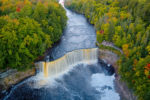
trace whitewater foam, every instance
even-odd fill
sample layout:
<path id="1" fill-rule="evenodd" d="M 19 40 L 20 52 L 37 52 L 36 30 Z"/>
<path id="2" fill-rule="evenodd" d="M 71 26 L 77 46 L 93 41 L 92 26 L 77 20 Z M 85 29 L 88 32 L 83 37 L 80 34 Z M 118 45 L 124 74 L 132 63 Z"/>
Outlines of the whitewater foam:
<path id="1" fill-rule="evenodd" d="M 96 90 L 100 92 L 100 100 L 120 100 L 120 97 L 118 93 L 116 91 L 115 93 L 114 84 L 114 79 L 115 79 L 114 75 L 112 76 L 107 76 L 103 73 L 96 73 L 98 74 L 93 74 L 91 77 L 91 84 L 95 89 L 96 87 Z"/>

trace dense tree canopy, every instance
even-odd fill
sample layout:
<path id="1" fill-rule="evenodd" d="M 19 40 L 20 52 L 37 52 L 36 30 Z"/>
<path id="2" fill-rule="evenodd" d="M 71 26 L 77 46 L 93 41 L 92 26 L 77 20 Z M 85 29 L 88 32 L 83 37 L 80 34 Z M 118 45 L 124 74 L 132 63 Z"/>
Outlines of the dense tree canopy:
<path id="1" fill-rule="evenodd" d="M 58 4 L 55 0 L 4 0 L 0 0 L 0 69 L 11 68 L 24 69 L 30 64 L 39 56 L 43 54 L 47 48 L 51 47 L 53 43 L 57 42 L 60 38 L 62 34 L 62 32 L 66 24 L 67 19 L 65 10 L 64 10 L 62 6 Z"/>
<path id="2" fill-rule="evenodd" d="M 100 43 L 104 40 L 112 42 L 123 50 L 124 54 L 120 59 L 119 62 L 120 67 L 119 72 L 121 75 L 122 79 L 128 83 L 129 87 L 130 87 L 134 90 L 136 95 L 137 95 L 139 100 L 149 100 L 150 98 L 150 9 L 150 0 L 66 0 L 66 1 L 65 5 L 69 8 L 79 13 L 81 13 L 85 15 L 89 20 L 92 25 L 93 23 L 95 27 L 97 32 L 97 41 Z"/>

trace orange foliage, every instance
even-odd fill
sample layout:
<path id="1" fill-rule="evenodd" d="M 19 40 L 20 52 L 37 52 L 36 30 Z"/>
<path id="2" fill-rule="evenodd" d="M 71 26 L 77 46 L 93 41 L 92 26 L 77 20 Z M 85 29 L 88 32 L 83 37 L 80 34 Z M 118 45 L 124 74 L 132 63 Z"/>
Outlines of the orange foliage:
<path id="1" fill-rule="evenodd" d="M 48 2 L 46 2 L 43 4 L 47 7 L 48 6 Z"/>
<path id="2" fill-rule="evenodd" d="M 18 1 L 16 4 L 16 11 L 19 12 L 20 12 L 21 8 L 25 7 L 24 6 L 24 3 L 22 1 Z"/>
<path id="3" fill-rule="evenodd" d="M 100 31 L 95 32 L 98 34 L 104 34 L 104 30 L 100 30 Z"/>
<path id="4" fill-rule="evenodd" d="M 112 17 L 112 13 L 108 12 L 107 15 L 110 19 Z"/>
<path id="5" fill-rule="evenodd" d="M 150 71 L 150 64 L 146 64 L 148 65 L 144 67 L 146 70 Z"/>
<path id="6" fill-rule="evenodd" d="M 150 69 L 150 63 L 146 65 L 149 67 Z"/>
<path id="7" fill-rule="evenodd" d="M 21 8 L 19 7 L 17 7 L 16 10 L 16 12 L 20 12 Z"/>
<path id="8" fill-rule="evenodd" d="M 150 63 L 148 64 L 143 68 L 145 68 L 144 73 L 148 78 L 149 80 L 150 78 Z"/>
<path id="9" fill-rule="evenodd" d="M 11 21 L 17 24 L 15 25 L 19 25 L 19 21 L 17 19 L 14 19 Z"/>
<path id="10" fill-rule="evenodd" d="M 132 83 L 135 83 L 135 80 L 132 80 Z"/>
<path id="11" fill-rule="evenodd" d="M 100 33 L 103 34 L 104 32 L 104 30 L 100 30 Z"/>
<path id="12" fill-rule="evenodd" d="M 150 79 L 150 75 L 149 74 L 148 79 Z"/>
<path id="13" fill-rule="evenodd" d="M 135 59 L 134 58 L 133 66 L 137 66 L 136 65 L 138 61 Z"/>
<path id="14" fill-rule="evenodd" d="M 27 5 L 25 4 L 30 4 L 32 3 L 28 0 L 24 0 L 24 4 Z"/>
<path id="15" fill-rule="evenodd" d="M 59 7 L 59 4 L 55 3 L 54 4 L 55 7 Z"/>
<path id="16" fill-rule="evenodd" d="M 128 46 L 129 48 L 128 44 L 124 44 L 122 47 L 124 53 L 127 58 L 129 55 L 129 51 Z"/>

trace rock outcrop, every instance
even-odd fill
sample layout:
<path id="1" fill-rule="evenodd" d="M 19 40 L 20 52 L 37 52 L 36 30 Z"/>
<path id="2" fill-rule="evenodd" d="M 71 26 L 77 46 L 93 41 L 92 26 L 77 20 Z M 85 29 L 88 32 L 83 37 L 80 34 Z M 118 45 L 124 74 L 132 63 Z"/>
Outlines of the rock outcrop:
<path id="1" fill-rule="evenodd" d="M 105 50 L 99 49 L 99 58 L 103 60 L 104 62 L 105 60 L 105 63 L 111 64 L 115 69 L 115 78 L 116 76 L 115 81 L 115 85 L 116 91 L 120 94 L 121 100 L 137 100 L 137 98 L 133 93 L 133 91 L 128 88 L 125 82 L 122 82 L 121 79 L 120 75 L 118 73 L 118 69 L 119 65 L 118 67 L 117 62 L 119 60 L 119 56 L 116 54 L 108 50 Z"/>
<path id="2" fill-rule="evenodd" d="M 35 75 L 35 68 L 31 68 L 33 69 L 29 69 L 25 71 L 19 71 L 11 69 L 6 71 L 7 72 L 4 72 L 0 73 L 0 99 L 2 99 L 7 93 L 11 87 L 14 87 L 12 86 L 18 83 L 31 76 Z"/>

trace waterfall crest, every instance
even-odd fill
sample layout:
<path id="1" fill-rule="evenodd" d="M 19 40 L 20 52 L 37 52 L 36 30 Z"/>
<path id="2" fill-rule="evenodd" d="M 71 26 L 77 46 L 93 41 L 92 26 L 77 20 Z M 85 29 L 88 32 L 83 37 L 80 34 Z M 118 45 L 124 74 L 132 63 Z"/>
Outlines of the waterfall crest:
<path id="1" fill-rule="evenodd" d="M 89 64 L 93 62 L 96 62 L 98 57 L 98 49 L 96 48 L 92 48 L 90 49 L 85 49 L 75 50 L 66 54 L 62 57 L 54 61 L 46 62 L 39 62 L 35 64 L 35 65 L 39 67 L 39 71 L 43 73 L 45 77 L 52 76 L 53 76 L 62 72 L 63 72 L 68 69 L 77 64 L 84 63 Z"/>

